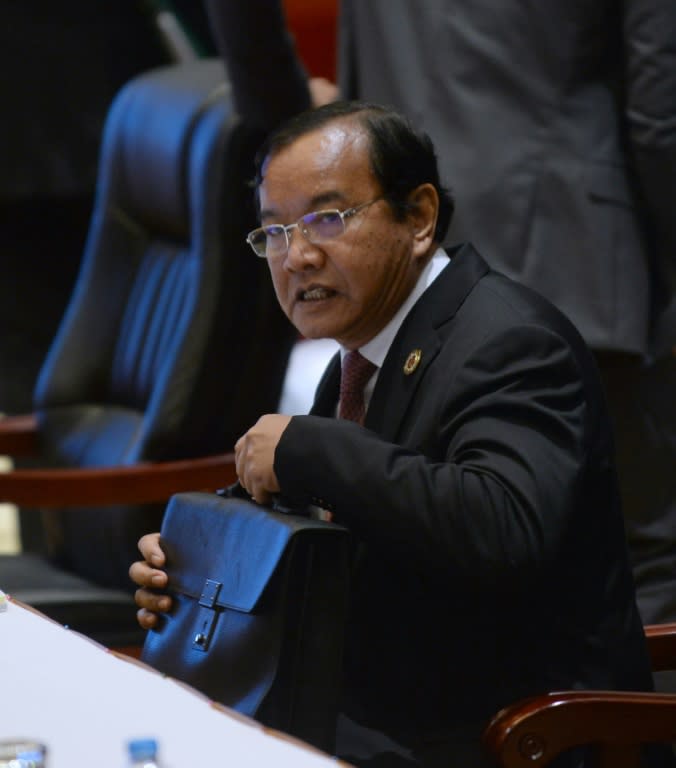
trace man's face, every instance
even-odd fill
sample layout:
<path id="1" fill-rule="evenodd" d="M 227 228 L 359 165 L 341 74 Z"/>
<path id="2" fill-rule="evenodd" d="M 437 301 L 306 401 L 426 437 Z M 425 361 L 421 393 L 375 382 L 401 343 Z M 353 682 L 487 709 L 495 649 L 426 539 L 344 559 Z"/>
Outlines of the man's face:
<path id="1" fill-rule="evenodd" d="M 277 297 L 283 310 L 302 335 L 308 338 L 333 338 L 346 347 L 354 349 L 369 341 L 387 324 L 411 290 L 426 260 L 420 244 L 415 242 L 413 221 L 396 221 L 387 201 L 379 200 L 345 220 L 345 233 L 319 245 L 310 243 L 298 229 L 291 229 L 288 253 L 268 260 Z M 383 193 L 370 169 L 367 136 L 352 118 L 340 118 L 300 138 L 268 159 L 264 177 L 259 189 L 262 225 L 293 223 L 306 214 L 318 210 L 351 208 L 379 197 Z"/>

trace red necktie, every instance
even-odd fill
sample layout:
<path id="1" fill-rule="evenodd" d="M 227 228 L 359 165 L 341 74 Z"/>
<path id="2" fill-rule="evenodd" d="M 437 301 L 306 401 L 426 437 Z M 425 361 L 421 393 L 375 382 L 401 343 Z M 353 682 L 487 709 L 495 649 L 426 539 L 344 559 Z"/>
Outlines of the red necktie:
<path id="1" fill-rule="evenodd" d="M 367 383 L 377 368 L 377 366 L 362 356 L 357 350 L 347 352 L 342 362 L 339 409 L 339 418 L 350 420 L 362 424 L 365 416 L 364 389 Z"/>

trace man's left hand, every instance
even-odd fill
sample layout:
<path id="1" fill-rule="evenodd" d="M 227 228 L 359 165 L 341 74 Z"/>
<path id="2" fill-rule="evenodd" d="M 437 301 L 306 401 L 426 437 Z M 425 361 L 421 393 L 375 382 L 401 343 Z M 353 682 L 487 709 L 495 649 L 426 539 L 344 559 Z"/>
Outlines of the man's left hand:
<path id="1" fill-rule="evenodd" d="M 273 468 L 275 451 L 282 434 L 291 420 L 290 416 L 270 414 L 261 417 L 237 442 L 235 446 L 236 468 L 240 483 L 256 502 L 263 504 L 270 503 L 272 494 L 279 492 L 280 488 Z"/>

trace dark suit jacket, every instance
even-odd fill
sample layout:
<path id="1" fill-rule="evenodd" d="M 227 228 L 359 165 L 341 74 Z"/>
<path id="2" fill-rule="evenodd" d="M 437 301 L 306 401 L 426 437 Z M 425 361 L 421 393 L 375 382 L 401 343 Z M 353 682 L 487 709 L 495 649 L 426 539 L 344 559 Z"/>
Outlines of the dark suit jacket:
<path id="1" fill-rule="evenodd" d="M 250 126 L 266 133 L 275 128 L 283 120 L 309 107 L 310 97 L 305 69 L 297 55 L 290 31 L 287 27 L 283 2 L 278 0 L 203 0 L 215 41 L 226 66 L 233 91 L 234 100 L 238 111 Z"/>
<path id="2" fill-rule="evenodd" d="M 363 427 L 333 418 L 338 391 L 339 363 L 334 359 L 320 385 L 312 415 L 293 417 L 276 450 L 275 469 L 283 493 L 299 503 L 315 502 L 332 509 L 336 520 L 349 526 L 357 540 L 351 620 L 347 640 L 344 710 L 357 721 L 387 732 L 421 753 L 469 732 L 477 742 L 481 725 L 502 706 L 523 696 L 558 688 L 650 688 L 651 681 L 624 543 L 609 425 L 593 359 L 575 329 L 556 309 L 533 292 L 492 271 L 469 244 L 453 251 L 451 263 L 416 304 L 398 333 L 381 370 Z M 422 351 L 420 365 L 408 376 L 402 368 L 411 350 Z"/>
<path id="3" fill-rule="evenodd" d="M 432 0 L 341 0 L 339 59 L 341 88 L 344 96 L 385 102 L 404 111 L 432 136 L 438 151 L 443 180 L 456 194 L 458 207 L 447 242 L 473 241 L 492 267 L 540 291 L 569 316 L 592 347 L 637 352 L 663 352 L 676 342 L 676 92 L 676 3 L 672 0 L 646 0 L 639 2 L 560 0 L 553 2 L 515 2 Z"/>

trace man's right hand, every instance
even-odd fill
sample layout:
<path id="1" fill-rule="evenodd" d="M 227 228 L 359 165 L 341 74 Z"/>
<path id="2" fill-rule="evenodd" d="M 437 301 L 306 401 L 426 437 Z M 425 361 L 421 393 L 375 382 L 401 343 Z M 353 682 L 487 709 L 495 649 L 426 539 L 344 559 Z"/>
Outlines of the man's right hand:
<path id="1" fill-rule="evenodd" d="M 129 573 L 131 579 L 140 587 L 135 594 L 135 600 L 139 608 L 137 615 L 138 622 L 142 628 L 147 629 L 155 628 L 159 620 L 159 614 L 168 612 L 171 608 L 172 602 L 170 597 L 166 594 L 162 594 L 161 590 L 167 587 L 168 579 L 166 572 L 162 569 L 165 564 L 166 559 L 159 543 L 160 533 L 152 533 L 144 536 L 137 543 L 144 560 L 135 562 L 130 566 Z"/>

